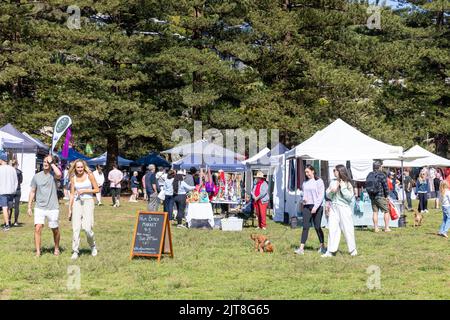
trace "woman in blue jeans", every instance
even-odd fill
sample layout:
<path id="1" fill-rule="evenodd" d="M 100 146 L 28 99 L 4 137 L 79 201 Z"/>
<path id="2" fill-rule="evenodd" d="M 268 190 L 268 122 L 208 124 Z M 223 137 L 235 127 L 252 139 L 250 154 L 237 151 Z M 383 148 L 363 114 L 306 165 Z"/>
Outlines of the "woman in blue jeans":
<path id="1" fill-rule="evenodd" d="M 173 182 L 175 175 L 175 171 L 171 169 L 168 173 L 166 180 L 164 182 L 164 189 L 165 193 L 164 206 L 164 212 L 168 212 L 168 219 L 169 221 L 173 219 L 174 195 L 173 197 Z"/>
<path id="2" fill-rule="evenodd" d="M 416 196 L 418 196 L 419 202 L 418 211 L 421 213 L 428 212 L 427 206 L 428 194 L 430 190 L 428 182 L 426 178 L 426 172 L 422 171 L 419 176 L 416 183 Z"/>

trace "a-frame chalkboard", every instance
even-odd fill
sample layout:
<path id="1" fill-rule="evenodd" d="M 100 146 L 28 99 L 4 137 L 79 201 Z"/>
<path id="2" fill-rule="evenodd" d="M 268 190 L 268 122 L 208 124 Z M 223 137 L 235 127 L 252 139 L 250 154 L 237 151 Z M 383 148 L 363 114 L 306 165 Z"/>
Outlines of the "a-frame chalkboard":
<path id="1" fill-rule="evenodd" d="M 130 255 L 130 261 L 134 256 L 157 257 L 159 263 L 162 254 L 166 253 L 173 257 L 173 251 L 170 227 L 170 223 L 168 220 L 168 213 L 164 212 L 154 212 L 138 211 L 133 236 Z"/>

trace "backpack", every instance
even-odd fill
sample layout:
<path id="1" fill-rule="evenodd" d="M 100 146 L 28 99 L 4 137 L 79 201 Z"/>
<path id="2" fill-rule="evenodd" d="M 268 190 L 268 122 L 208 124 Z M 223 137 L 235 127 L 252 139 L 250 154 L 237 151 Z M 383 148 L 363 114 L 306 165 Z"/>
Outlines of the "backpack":
<path id="1" fill-rule="evenodd" d="M 374 197 L 380 192 L 381 188 L 379 180 L 376 172 L 372 172 L 367 176 L 365 186 L 366 190 L 369 195 L 369 196 Z"/>

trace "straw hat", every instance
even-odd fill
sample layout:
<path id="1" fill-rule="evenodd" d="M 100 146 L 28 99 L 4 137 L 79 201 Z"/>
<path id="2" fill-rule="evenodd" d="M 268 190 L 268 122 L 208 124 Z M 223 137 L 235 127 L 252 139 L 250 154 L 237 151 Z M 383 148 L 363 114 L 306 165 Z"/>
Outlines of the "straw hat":
<path id="1" fill-rule="evenodd" d="M 262 171 L 258 171 L 254 177 L 259 178 L 264 178 L 265 177 L 263 172 Z"/>

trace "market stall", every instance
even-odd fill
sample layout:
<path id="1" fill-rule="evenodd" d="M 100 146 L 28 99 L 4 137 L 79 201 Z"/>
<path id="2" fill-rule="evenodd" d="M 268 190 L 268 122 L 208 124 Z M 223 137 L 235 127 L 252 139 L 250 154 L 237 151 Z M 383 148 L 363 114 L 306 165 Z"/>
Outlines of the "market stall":
<path id="1" fill-rule="evenodd" d="M 302 199 L 300 189 L 304 179 L 304 166 L 309 163 L 315 166 L 318 172 L 327 186 L 330 179 L 330 169 L 339 164 L 345 165 L 351 171 L 358 165 L 359 175 L 360 179 L 364 179 L 364 175 L 371 171 L 371 167 L 373 159 L 399 159 L 402 154 L 403 148 L 399 146 L 393 146 L 376 140 L 364 134 L 340 119 L 338 119 L 324 129 L 319 131 L 301 144 L 286 153 L 282 159 L 284 168 L 284 179 L 281 190 L 277 190 L 277 195 L 284 191 L 284 203 L 280 207 L 284 205 L 283 212 L 286 212 L 290 217 L 299 216 Z M 372 218 L 373 213 L 370 207 L 364 205 L 359 207 L 365 211 L 362 213 L 363 219 L 356 219 L 354 214 L 354 220 L 355 226 L 369 226 L 373 225 Z M 398 220 L 391 221 L 391 226 L 398 226 Z M 380 212 L 380 225 L 383 220 Z"/>
<path id="2" fill-rule="evenodd" d="M 228 212 L 232 206 L 237 206 L 242 202 L 244 187 L 244 173 L 247 167 L 241 162 L 245 157 L 228 149 L 222 147 L 208 140 L 199 140 L 190 144 L 178 146 L 162 152 L 170 154 L 173 160 L 181 155 L 180 159 L 173 161 L 172 168 L 178 170 L 188 170 L 193 167 L 205 173 L 204 180 L 208 190 L 209 199 L 216 210 L 221 208 L 222 212 Z"/>
<path id="3" fill-rule="evenodd" d="M 19 164 L 19 168 L 22 172 L 23 176 L 23 181 L 21 187 L 21 197 L 20 201 L 27 202 L 30 190 L 30 183 L 37 170 L 37 163 L 43 159 L 49 153 L 49 148 L 44 144 L 19 131 L 15 127 L 10 124 L 8 124 L 1 128 L 0 131 L 8 134 L 23 141 L 24 142 L 18 144 L 16 143 L 5 142 L 4 145 L 5 150 L 11 152 L 17 160 Z"/>
<path id="4" fill-rule="evenodd" d="M 186 221 L 188 225 L 190 229 L 195 221 L 207 221 L 210 228 L 214 228 L 214 216 L 212 206 L 209 200 L 208 194 L 204 188 L 200 189 L 200 186 L 196 189 L 188 193 L 187 202 Z"/>

